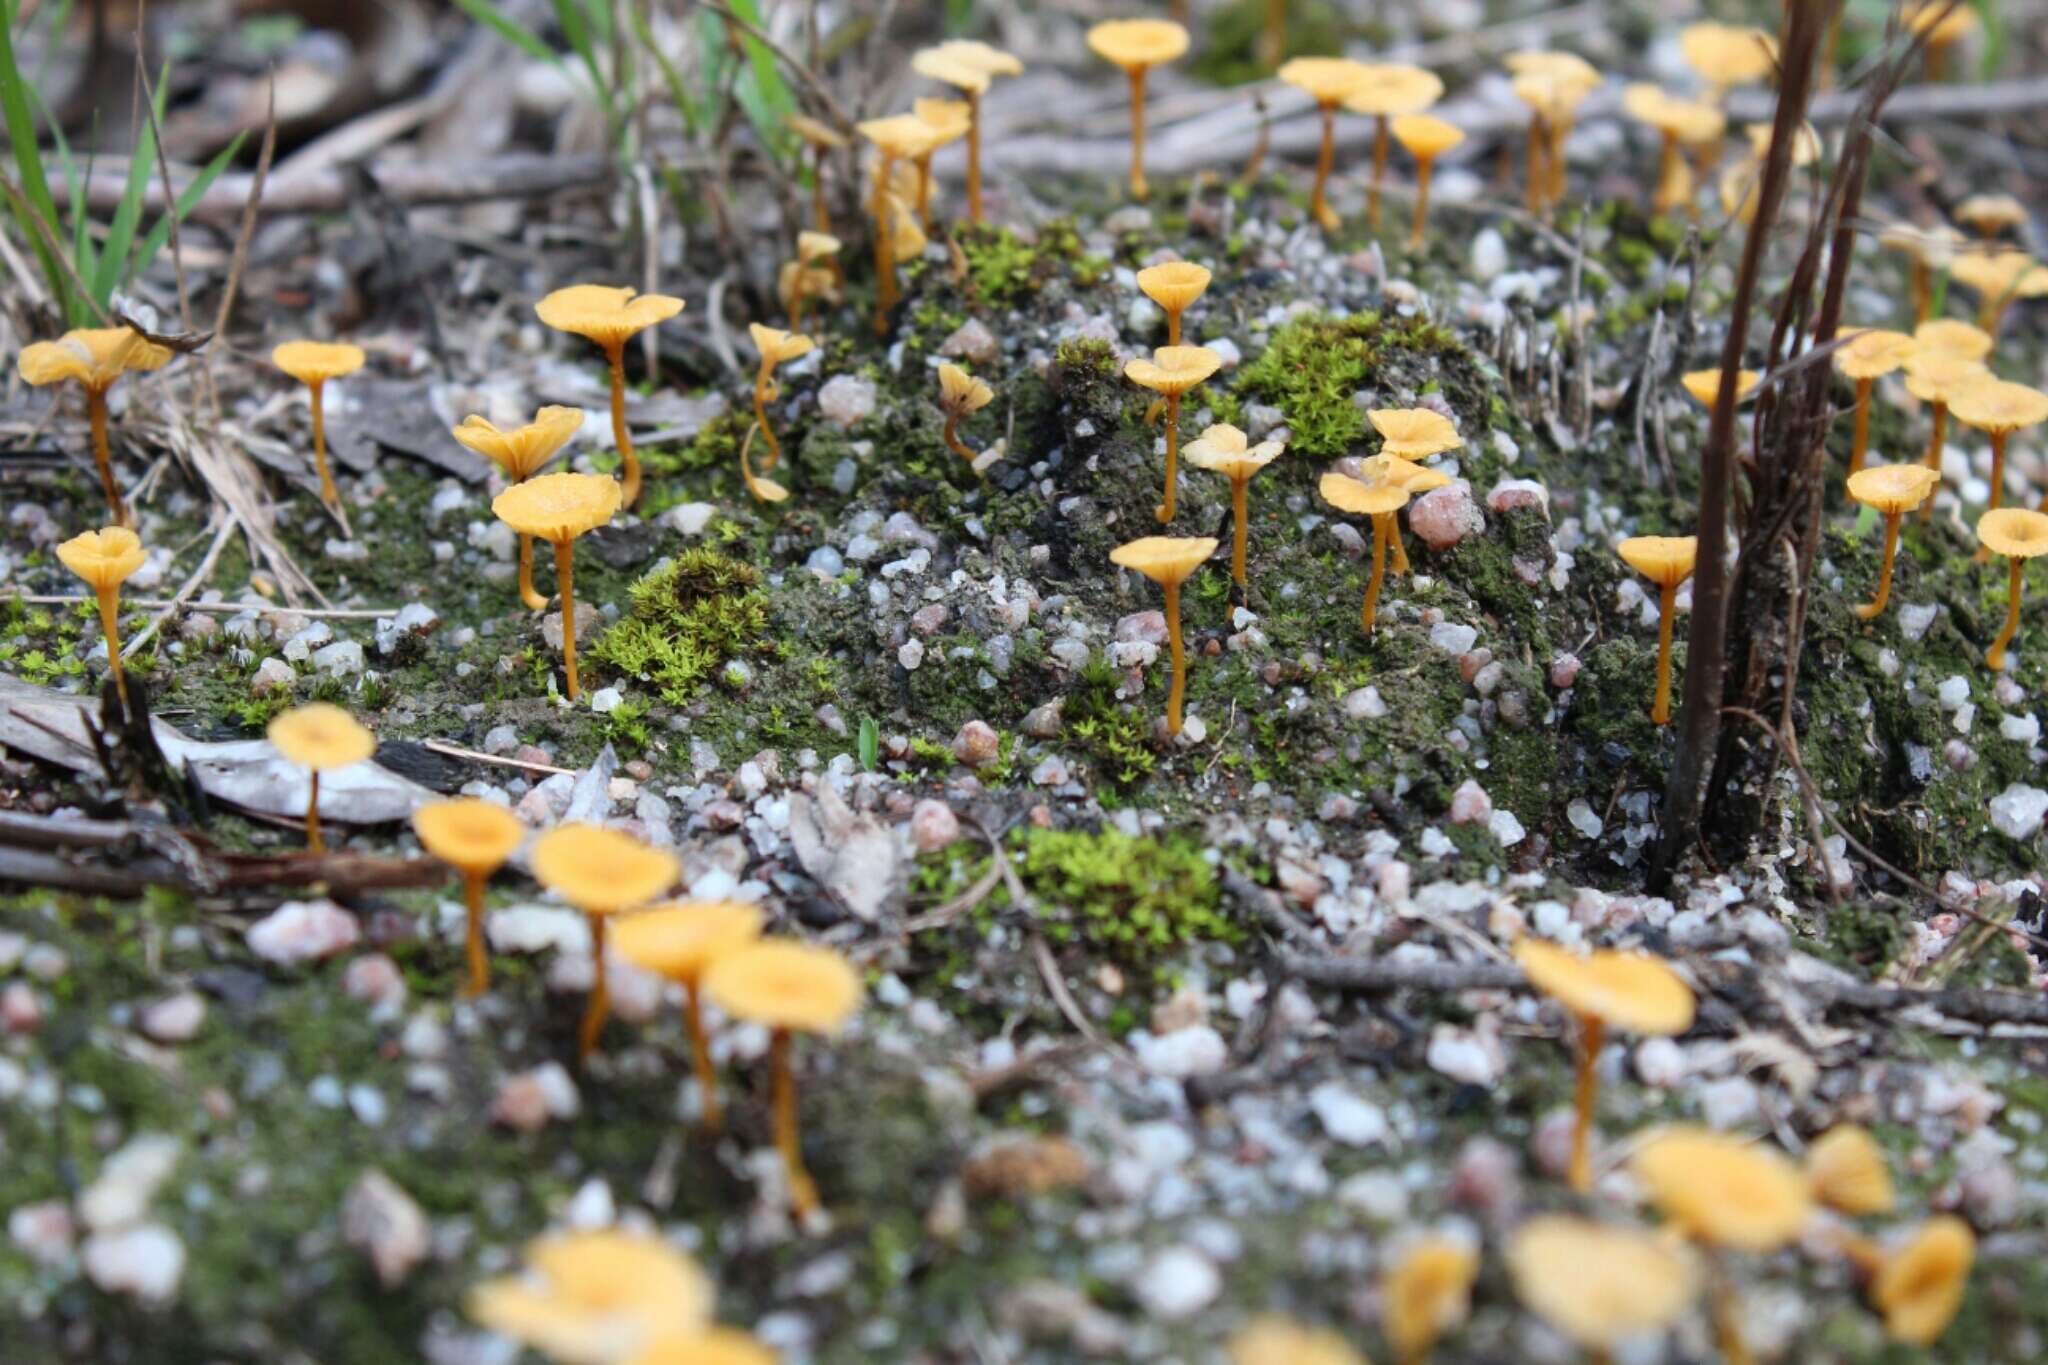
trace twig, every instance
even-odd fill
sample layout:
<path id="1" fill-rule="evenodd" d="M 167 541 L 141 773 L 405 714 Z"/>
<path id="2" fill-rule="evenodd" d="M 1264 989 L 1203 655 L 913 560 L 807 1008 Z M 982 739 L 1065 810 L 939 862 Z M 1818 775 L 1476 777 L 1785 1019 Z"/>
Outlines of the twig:
<path id="1" fill-rule="evenodd" d="M 378 619 L 397 615 L 399 608 L 359 609 L 312 609 L 270 602 L 178 602 L 174 600 L 124 600 L 124 605 L 144 609 L 180 607 L 185 610 L 222 614 L 235 614 L 245 611 L 269 612 L 285 611 L 311 619 Z M 83 595 L 31 595 L 0 591 L 0 600 L 12 600 L 31 605 L 72 605 L 95 603 L 97 598 Z"/>
<path id="2" fill-rule="evenodd" d="M 123 657 L 133 657 L 161 628 L 164 624 L 210 576 L 226 543 L 232 535 L 236 523 L 223 506 L 215 505 L 213 519 L 217 527 L 208 551 L 171 600 L 162 606 L 155 617 L 122 648 Z"/>
<path id="3" fill-rule="evenodd" d="M 212 329 L 215 336 L 225 337 L 244 272 L 277 142 L 275 110 L 276 81 L 274 71 L 269 86 L 269 102 L 264 136 L 244 204 L 242 219 L 231 255 L 226 279 Z"/>
<path id="4" fill-rule="evenodd" d="M 611 157 L 600 154 L 557 156 L 533 153 L 510 153 L 460 162 L 384 162 L 373 167 L 378 186 L 387 200 L 406 208 L 550 197 L 572 191 L 598 188 L 610 180 L 617 166 Z M 346 212 L 360 200 L 360 181 L 352 165 L 263 178 L 251 173 L 224 174 L 215 180 L 192 206 L 186 221 L 228 224 L 247 216 L 250 204 L 269 216 Z M 95 210 L 106 211 L 119 204 L 126 181 L 125 171 L 102 170 L 87 179 L 88 201 Z M 153 180 L 144 197 L 147 210 L 163 210 L 163 188 Z"/>
<path id="5" fill-rule="evenodd" d="M 421 747 L 432 753 L 479 763 L 553 775 L 577 775 L 576 770 L 513 758 L 487 754 L 458 746 L 443 740 L 431 739 L 421 742 Z"/>
<path id="6" fill-rule="evenodd" d="M 1286 911 L 1277 894 L 1255 883 L 1238 871 L 1226 867 L 1222 880 L 1223 890 L 1251 910 L 1269 928 L 1286 938 L 1312 946 L 1318 945 L 1315 934 Z"/>

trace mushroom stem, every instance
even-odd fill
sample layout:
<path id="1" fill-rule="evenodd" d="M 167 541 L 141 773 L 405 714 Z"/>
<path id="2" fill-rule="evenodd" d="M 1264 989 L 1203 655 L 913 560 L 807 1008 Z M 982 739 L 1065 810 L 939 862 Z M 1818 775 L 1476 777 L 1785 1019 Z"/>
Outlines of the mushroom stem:
<path id="1" fill-rule="evenodd" d="M 324 384 L 317 380 L 309 383 L 311 422 L 315 461 L 321 485 L 321 499 L 333 508 L 340 505 L 339 493 L 332 476 L 326 450 L 324 432 Z"/>
<path id="2" fill-rule="evenodd" d="M 1334 163 L 1334 142 L 1335 104 L 1323 101 L 1319 106 L 1321 122 L 1321 137 L 1309 211 L 1326 230 L 1335 231 L 1340 223 L 1338 216 L 1329 206 L 1326 199 L 1326 186 Z"/>
<path id="3" fill-rule="evenodd" d="M 1378 598 L 1385 572 L 1392 513 L 1373 516 L 1374 534 L 1374 558 L 1373 567 L 1364 598 L 1361 617 L 1362 630 L 1368 637 L 1373 633 Z"/>
<path id="4" fill-rule="evenodd" d="M 1375 117 L 1375 129 L 1372 174 L 1368 190 L 1367 219 L 1369 228 L 1376 231 L 1380 223 L 1382 190 L 1389 153 L 1390 118 L 1382 114 Z"/>
<path id="5" fill-rule="evenodd" d="M 1232 478 L 1233 529 L 1233 578 L 1240 589 L 1248 593 L 1247 557 L 1248 543 L 1248 478 Z"/>
<path id="6" fill-rule="evenodd" d="M 1922 260 L 1915 257 L 1910 268 L 1909 284 L 1910 294 L 1914 306 L 1916 326 L 1927 321 L 1931 308 L 1931 268 Z"/>
<path id="7" fill-rule="evenodd" d="M 112 470 L 109 437 L 106 393 L 104 389 L 87 387 L 87 400 L 90 431 L 96 465 L 113 524 L 124 527 L 132 526 L 129 513 L 121 495 Z M 316 387 L 316 420 L 317 424 L 317 391 Z"/>
<path id="8" fill-rule="evenodd" d="M 1666 214 L 1678 203 L 1675 195 L 1678 148 L 1676 132 L 1668 128 L 1660 130 L 1660 149 L 1658 171 L 1652 199 L 1652 213 L 1659 216 Z"/>
<path id="9" fill-rule="evenodd" d="M 1554 206 L 1562 201 L 1566 187 L 1566 166 L 1564 154 L 1564 147 L 1574 124 L 1565 119 L 1559 119 L 1552 122 L 1549 131 L 1549 144 L 1547 155 L 1549 181 L 1546 192 L 1547 203 Z"/>
<path id="10" fill-rule="evenodd" d="M 609 999 L 605 943 L 606 937 L 605 916 L 591 914 L 586 916 L 590 926 L 594 978 L 578 1033 L 578 1062 L 583 1063 L 596 1047 L 609 1013 Z"/>
<path id="11" fill-rule="evenodd" d="M 627 427 L 625 411 L 625 381 L 623 355 L 624 346 L 622 341 L 606 346 L 610 378 L 611 417 L 615 444 L 621 456 L 622 505 L 629 510 L 637 501 L 641 486 L 641 470 Z"/>
<path id="12" fill-rule="evenodd" d="M 310 769 L 309 801 L 304 822 L 308 849 L 316 854 L 326 852 L 319 819 L 319 797 L 320 777 L 318 769 Z"/>
<path id="13" fill-rule="evenodd" d="M 779 462 L 780 447 L 767 418 L 766 403 L 775 389 L 772 378 L 776 363 L 764 356 L 760 364 L 753 390 L 753 410 L 768 452 L 760 464 L 760 472 L 765 473 L 773 470 Z"/>
<path id="14" fill-rule="evenodd" d="M 1430 191 L 1433 167 L 1433 157 L 1421 156 L 1418 160 L 1413 221 L 1409 242 L 1410 252 L 1420 251 L 1424 245 L 1430 198 Z"/>
<path id="15" fill-rule="evenodd" d="M 1753 1359 L 1742 1337 L 1739 1308 L 1733 1283 L 1719 1257 L 1712 1257 L 1710 1307 L 1717 1347 L 1725 1365 L 1752 1365 Z"/>
<path id="16" fill-rule="evenodd" d="M 799 1138 L 796 1084 L 791 1060 L 792 1038 L 788 1028 L 777 1028 L 771 1038 L 771 1079 L 776 1143 L 784 1162 L 792 1206 L 800 1222 L 820 1207 L 816 1184 L 804 1168 Z"/>
<path id="17" fill-rule="evenodd" d="M 548 600 L 537 591 L 532 578 L 533 556 L 533 537 L 522 534 L 519 538 L 519 594 L 524 604 L 532 611 L 544 611 Z"/>
<path id="18" fill-rule="evenodd" d="M 1591 1140 L 1597 1084 L 1597 1063 L 1604 1040 L 1605 1022 L 1597 1016 L 1582 1015 L 1578 1018 L 1579 1030 L 1575 1091 L 1575 1117 L 1569 1168 L 1569 1185 L 1574 1192 L 1584 1194 L 1592 1189 Z"/>
<path id="19" fill-rule="evenodd" d="M 1532 114 L 1527 133 L 1526 208 L 1533 215 L 1541 215 L 1544 211 L 1548 178 L 1544 163 L 1546 141 L 1541 114 Z"/>
<path id="20" fill-rule="evenodd" d="M 1169 634 L 1169 643 L 1172 675 L 1167 708 L 1167 727 L 1169 736 L 1178 736 L 1183 728 L 1183 711 L 1186 673 L 1183 636 L 1181 620 L 1180 583 L 1164 584 L 1165 612 Z"/>
<path id="21" fill-rule="evenodd" d="M 2007 649 L 2016 634 L 2019 625 L 2023 583 L 2022 578 L 2024 559 L 2015 555 L 2010 560 L 2010 579 L 2008 609 L 2004 625 L 1986 656 L 1986 665 L 1995 671 L 2004 669 Z"/>
<path id="22" fill-rule="evenodd" d="M 824 185 L 824 175 L 827 162 L 826 149 L 822 146 L 814 147 L 812 167 L 812 217 L 815 230 L 822 234 L 831 235 L 831 222 Z M 844 281 L 843 268 L 835 255 L 828 258 L 827 264 L 833 276 L 835 287 L 843 287 Z"/>
<path id="23" fill-rule="evenodd" d="M 465 996 L 473 998 L 485 993 L 489 986 L 489 968 L 483 933 L 485 876 L 480 873 L 466 869 L 463 874 L 467 917 L 466 936 L 466 951 L 469 973 Z"/>
<path id="24" fill-rule="evenodd" d="M 930 172 L 932 153 L 927 153 L 914 159 L 917 175 L 916 210 L 922 228 L 928 237 L 934 234 L 929 205 L 931 182 Z"/>
<path id="25" fill-rule="evenodd" d="M 1176 346 L 1181 344 L 1181 327 L 1183 308 L 1175 308 L 1167 310 L 1168 344 Z"/>
<path id="26" fill-rule="evenodd" d="M 1132 105 L 1132 154 L 1130 168 L 1130 186 L 1133 197 L 1140 199 L 1147 197 L 1149 190 L 1144 171 L 1145 125 L 1145 93 L 1147 67 L 1137 66 L 1129 69 L 1129 77 Z"/>
<path id="27" fill-rule="evenodd" d="M 1987 510 L 1996 510 L 2001 506 L 2005 471 L 2007 431 L 1995 429 L 1989 433 L 1992 453 L 1992 464 Z"/>
<path id="28" fill-rule="evenodd" d="M 1945 444 L 1948 421 L 1948 407 L 1945 401 L 1936 400 L 1931 405 L 1932 426 L 1929 443 L 1924 459 L 1925 466 L 1939 476 Z M 1923 524 L 1931 521 L 1934 499 L 1932 492 L 1921 507 L 1921 520 Z"/>
<path id="29" fill-rule="evenodd" d="M 685 984 L 685 1007 L 684 1020 L 691 1050 L 693 1069 L 699 1090 L 704 1128 L 710 1133 L 719 1133 L 723 1127 L 723 1112 L 718 1093 L 716 1072 L 711 1059 L 707 1034 L 702 1015 L 701 995 L 696 982 Z"/>
<path id="30" fill-rule="evenodd" d="M 895 158 L 884 150 L 880 157 L 871 207 L 876 222 L 875 259 L 877 279 L 875 331 L 878 336 L 887 334 L 889 313 L 896 300 L 896 285 L 893 235 L 888 215 L 887 196 Z"/>
<path id="31" fill-rule="evenodd" d="M 1651 714 L 1653 722 L 1659 725 L 1668 724 L 1670 718 L 1669 697 L 1677 583 L 1666 583 L 1661 586 L 1660 599 L 1659 645 L 1655 698 Z"/>
<path id="32" fill-rule="evenodd" d="M 962 414 L 956 410 L 947 410 L 942 436 L 945 445 L 952 451 L 971 463 L 977 458 L 976 453 L 966 446 L 957 435 L 957 427 Z"/>
<path id="33" fill-rule="evenodd" d="M 1852 476 L 1861 471 L 1864 466 L 1868 449 L 1870 404 L 1875 379 L 1865 378 L 1856 380 L 1856 396 L 1852 444 L 1847 473 Z"/>
<path id="34" fill-rule="evenodd" d="M 553 543 L 559 592 L 563 642 L 563 653 L 566 681 L 566 697 L 573 702 L 579 697 L 579 688 L 576 658 L 575 617 L 572 586 L 573 540 L 564 539 Z"/>
<path id="35" fill-rule="evenodd" d="M 110 585 L 96 589 L 99 613 L 108 649 L 110 667 L 124 714 L 130 708 L 118 628 L 118 587 Z"/>
<path id="36" fill-rule="evenodd" d="M 1165 420 L 1166 446 L 1165 487 L 1163 504 L 1155 510 L 1155 516 L 1162 524 L 1171 523 L 1175 516 L 1176 498 L 1178 442 L 1178 426 L 1181 404 L 1181 394 L 1166 395 L 1166 416 Z"/>
<path id="37" fill-rule="evenodd" d="M 1389 527 L 1391 538 L 1389 573 L 1404 576 L 1411 572 L 1411 565 L 1400 530 L 1398 514 L 1389 514 Z"/>
<path id="38" fill-rule="evenodd" d="M 983 222 L 981 163 L 980 159 L 981 133 L 979 122 L 980 93 L 970 87 L 964 91 L 968 108 L 966 190 L 968 205 L 968 219 L 971 225 Z"/>
<path id="39" fill-rule="evenodd" d="M 1869 603 L 1856 606 L 1852 609 L 1860 619 L 1871 620 L 1881 614 L 1887 606 L 1902 518 L 1901 512 L 1888 512 L 1886 516 L 1886 532 L 1879 585 L 1874 599 Z"/>

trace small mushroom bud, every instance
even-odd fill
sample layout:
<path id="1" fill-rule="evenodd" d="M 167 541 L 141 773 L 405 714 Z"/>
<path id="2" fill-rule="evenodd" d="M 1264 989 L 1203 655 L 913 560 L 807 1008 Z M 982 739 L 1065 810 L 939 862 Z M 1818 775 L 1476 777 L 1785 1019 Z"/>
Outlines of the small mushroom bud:
<path id="1" fill-rule="evenodd" d="M 962 419 L 988 405 L 995 395 L 992 387 L 951 362 L 939 366 L 940 393 L 939 406 L 944 418 L 942 438 L 947 448 L 972 464 L 980 457 L 962 442 L 957 433 L 957 426 Z"/>

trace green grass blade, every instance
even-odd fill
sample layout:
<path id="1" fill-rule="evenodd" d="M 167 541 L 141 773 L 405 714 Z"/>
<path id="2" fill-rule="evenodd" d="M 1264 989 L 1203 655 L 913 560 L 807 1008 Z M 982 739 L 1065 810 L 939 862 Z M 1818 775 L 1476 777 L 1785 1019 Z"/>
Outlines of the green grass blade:
<path id="1" fill-rule="evenodd" d="M 783 77 L 774 53 L 757 39 L 742 31 L 741 42 L 748 59 L 748 69 L 735 84 L 735 96 L 764 146 L 779 158 L 789 142 L 785 124 L 786 116 L 796 108 L 797 101 Z M 764 28 L 757 0 L 729 0 L 733 13 L 757 29 Z"/>
<path id="2" fill-rule="evenodd" d="M 146 120 L 140 126 L 123 191 L 112 218 L 93 273 L 85 277 L 95 300 L 105 307 L 118 283 L 128 277 L 127 265 L 141 219 L 149 182 L 157 168 L 157 145 L 152 121 Z M 152 100 L 156 120 L 162 120 L 168 84 L 169 67 L 167 62 L 160 72 Z"/>
<path id="3" fill-rule="evenodd" d="M 120 274 L 119 280 L 124 285 L 143 273 L 167 244 L 174 224 L 188 216 L 204 194 L 235 159 L 247 135 L 243 132 L 206 164 L 177 198 L 172 210 L 165 213 L 142 240 Z"/>
<path id="4" fill-rule="evenodd" d="M 637 7 L 629 6 L 629 12 L 637 40 L 654 60 L 673 103 L 693 135 L 702 132 L 707 125 L 709 110 L 709 98 L 702 104 L 695 100 L 680 72 L 671 59 L 659 47 L 644 13 Z"/>
<path id="5" fill-rule="evenodd" d="M 60 240 L 61 224 L 44 169 L 37 130 L 29 108 L 26 82 L 22 77 L 13 45 L 11 24 L 0 24 L 0 116 L 12 146 L 20 183 L 20 200 L 12 202 L 19 225 L 42 269 L 57 307 L 68 318 L 75 318 L 82 305 L 71 297 L 73 292 L 54 253 L 52 244 Z M 39 216 L 43 232 L 21 218 L 23 212 Z"/>
<path id="6" fill-rule="evenodd" d="M 559 26 L 585 68 L 608 129 L 617 130 L 617 114 L 613 91 L 601 65 L 585 14 L 576 0 L 553 0 L 553 6 Z"/>
<path id="7" fill-rule="evenodd" d="M 537 59 L 556 65 L 561 65 L 560 55 L 547 45 L 540 37 L 520 23 L 498 12 L 490 0 L 455 0 L 456 5 L 473 19 L 491 29 L 507 41 Z"/>

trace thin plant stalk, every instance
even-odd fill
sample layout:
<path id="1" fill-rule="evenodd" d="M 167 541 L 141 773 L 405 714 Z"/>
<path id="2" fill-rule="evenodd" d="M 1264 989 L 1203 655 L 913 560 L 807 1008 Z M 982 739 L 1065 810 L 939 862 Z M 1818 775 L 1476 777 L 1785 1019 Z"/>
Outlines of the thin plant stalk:
<path id="1" fill-rule="evenodd" d="M 1389 572 L 1395 575 L 1405 576 L 1411 573 L 1411 564 L 1405 548 L 1404 540 L 1400 532 L 1398 514 L 1388 514 L 1391 537 Z"/>
<path id="2" fill-rule="evenodd" d="M 792 1038 L 788 1029 L 776 1029 L 771 1038 L 771 1077 L 775 1138 L 784 1163 L 793 1210 L 801 1222 L 819 1207 L 820 1201 L 815 1182 L 804 1167 L 800 1144 L 796 1084 L 791 1058 Z"/>
<path id="3" fill-rule="evenodd" d="M 1327 101 L 1319 105 L 1321 124 L 1321 136 L 1310 206 L 1311 215 L 1327 230 L 1335 230 L 1339 225 L 1338 215 L 1327 205 L 1326 188 L 1334 163 L 1335 106 Z"/>
<path id="4" fill-rule="evenodd" d="M 1597 1085 L 1597 1063 L 1604 1042 L 1605 1024 L 1598 1016 L 1581 1016 L 1578 1020 L 1579 1030 L 1574 1099 L 1574 1121 L 1569 1168 L 1569 1185 L 1574 1192 L 1584 1194 L 1592 1189 L 1591 1141 Z"/>
<path id="5" fill-rule="evenodd" d="M 2008 433 L 2002 430 L 1994 430 L 1989 433 L 1992 453 L 1992 467 L 1990 475 L 1990 488 L 1987 510 L 1997 510 L 2002 503 L 2006 458 L 2006 445 Z"/>
<path id="6" fill-rule="evenodd" d="M 321 498 L 329 505 L 337 508 L 340 504 L 340 497 L 330 469 L 324 434 L 324 383 L 317 381 L 309 383 L 311 423 L 315 461 L 321 485 Z"/>
<path id="7" fill-rule="evenodd" d="M 575 618 L 572 584 L 573 540 L 565 539 L 553 543 L 556 564 L 563 639 L 563 653 L 566 682 L 565 694 L 572 703 L 579 697 L 579 688 L 576 655 Z"/>
<path id="8" fill-rule="evenodd" d="M 1652 721 L 1660 726 L 1670 721 L 1670 685 L 1677 583 L 1668 583 L 1661 586 L 1660 599 L 1659 647 L 1655 698 L 1652 711 Z"/>
<path id="9" fill-rule="evenodd" d="M 1549 182 L 1545 164 L 1546 141 L 1542 116 L 1532 114 L 1527 134 L 1527 157 L 1525 202 L 1528 213 L 1540 216 L 1545 211 L 1545 193 Z"/>
<path id="10" fill-rule="evenodd" d="M 913 163 L 917 171 L 916 210 L 922 228 L 928 237 L 933 235 L 933 225 L 930 210 L 931 170 L 932 152 L 914 159 Z"/>
<path id="11" fill-rule="evenodd" d="M 1655 215 L 1664 215 L 1677 205 L 1673 191 L 1678 155 L 1678 144 L 1675 130 L 1660 129 L 1660 149 L 1657 176 L 1652 198 L 1652 210 Z"/>
<path id="12" fill-rule="evenodd" d="M 897 299 L 893 235 L 888 218 L 886 198 L 893 171 L 895 158 L 884 150 L 880 157 L 871 209 L 876 221 L 875 262 L 877 277 L 876 311 L 874 329 L 878 336 L 887 335 L 889 314 Z"/>
<path id="13" fill-rule="evenodd" d="M 753 410 L 768 452 L 760 465 L 761 472 L 766 473 L 773 470 L 779 462 L 781 450 L 768 420 L 766 404 L 774 389 L 772 375 L 775 367 L 773 362 L 764 357 L 758 370 L 753 392 Z"/>
<path id="14" fill-rule="evenodd" d="M 976 453 L 966 446 L 956 433 L 962 414 L 957 411 L 947 411 L 942 434 L 942 439 L 949 450 L 971 463 L 977 458 Z"/>
<path id="15" fill-rule="evenodd" d="M 1178 736 L 1182 731 L 1186 676 L 1184 641 L 1181 622 L 1181 585 L 1177 583 L 1164 584 L 1165 614 L 1168 626 L 1172 675 L 1167 708 L 1167 727 L 1169 736 Z"/>
<path id="16" fill-rule="evenodd" d="M 812 217 L 815 231 L 831 236 L 831 221 L 824 185 L 824 175 L 827 162 L 827 151 L 822 145 L 813 149 Z M 844 287 L 843 269 L 835 255 L 827 260 L 833 276 L 835 287 Z M 801 330 L 800 325 L 795 325 L 792 330 Z"/>
<path id="17" fill-rule="evenodd" d="M 1129 74 L 1132 108 L 1132 152 L 1130 168 L 1130 187 L 1134 198 L 1142 199 L 1147 197 L 1149 189 L 1144 170 L 1144 154 L 1146 133 L 1145 108 L 1147 67 L 1139 66 L 1130 69 Z"/>
<path id="18" fill-rule="evenodd" d="M 87 398 L 90 430 L 96 466 L 113 523 L 125 527 L 133 525 L 113 473 L 108 428 L 108 414 L 106 394 L 103 389 L 87 388 Z M 315 409 L 316 433 L 318 429 L 318 408 L 316 387 Z M 320 467 L 324 480 L 326 471 L 324 460 Z"/>
<path id="19" fill-rule="evenodd" d="M 621 456 L 622 505 L 629 509 L 636 503 L 641 487 L 641 470 L 626 422 L 625 398 L 626 386 L 623 357 L 624 351 L 623 341 L 606 347 L 610 378 L 611 417 L 615 444 Z"/>
<path id="20" fill-rule="evenodd" d="M 1994 671 L 2003 670 L 2008 647 L 2016 635 L 2019 625 L 2023 586 L 2023 558 L 2015 556 L 2010 561 L 2008 609 L 2004 625 L 1986 656 L 1986 665 Z"/>
<path id="21" fill-rule="evenodd" d="M 1392 514 L 1380 514 L 1373 517 L 1374 531 L 1374 561 L 1363 603 L 1361 617 L 1362 629 L 1367 636 L 1373 634 L 1377 605 L 1386 568 L 1389 540 L 1392 533 L 1391 522 Z"/>
<path id="22" fill-rule="evenodd" d="M 129 698 L 118 630 L 118 588 L 113 586 L 96 589 L 98 608 L 108 649 L 110 666 L 123 712 L 129 710 Z"/>
<path id="23" fill-rule="evenodd" d="M 532 611 L 544 611 L 548 600 L 536 590 L 533 580 L 533 536 L 522 534 L 519 538 L 519 594 L 524 604 Z"/>
<path id="24" fill-rule="evenodd" d="M 1164 501 L 1155 511 L 1156 519 L 1163 524 L 1171 523 L 1175 515 L 1177 483 L 1178 429 L 1182 398 L 1180 394 L 1166 395 L 1166 414 L 1165 427 L 1167 448 L 1166 457 Z"/>
<path id="25" fill-rule="evenodd" d="M 319 818 L 319 798 L 320 776 L 316 768 L 310 771 L 309 801 L 304 823 L 308 849 L 312 853 L 325 853 L 325 845 Z"/>
<path id="26" fill-rule="evenodd" d="M 1740 1312 L 1733 1283 L 1720 1259 L 1717 1255 L 1711 1259 L 1712 1286 L 1710 1290 L 1710 1309 L 1718 1351 L 1725 1365 L 1753 1365 L 1753 1358 L 1742 1337 Z"/>
<path id="27" fill-rule="evenodd" d="M 701 995 L 695 982 L 685 984 L 684 1020 L 691 1050 L 693 1070 L 699 1091 L 704 1128 L 713 1134 L 722 1131 L 724 1116 L 718 1092 L 717 1077 L 710 1053 L 708 1035 L 703 1019 Z"/>
<path id="28" fill-rule="evenodd" d="M 1860 619 L 1871 620 L 1881 614 L 1887 606 L 1893 575 L 1902 519 L 1902 513 L 1889 511 L 1886 515 L 1886 529 L 1879 585 L 1875 597 L 1871 602 L 1853 607 L 1854 612 Z"/>
<path id="29" fill-rule="evenodd" d="M 1419 159 L 1417 171 L 1413 221 L 1408 245 L 1411 252 L 1418 252 L 1423 249 L 1430 201 L 1430 192 L 1433 169 L 1433 158 Z"/>
<path id="30" fill-rule="evenodd" d="M 593 982 L 578 1032 L 578 1062 L 583 1063 L 595 1049 L 609 1014 L 609 997 L 606 961 L 606 929 L 604 915 L 586 915 L 590 927 L 594 974 Z"/>
<path id="31" fill-rule="evenodd" d="M 1372 175 L 1368 191 L 1367 218 L 1369 228 L 1376 231 L 1380 223 L 1383 181 L 1390 150 L 1390 117 L 1384 114 L 1375 117 L 1375 128 Z"/>
<path id="32" fill-rule="evenodd" d="M 980 93 L 970 87 L 964 91 L 968 108 L 966 194 L 968 205 L 968 219 L 971 224 L 980 224 L 983 220 L 981 164 Z"/>
<path id="33" fill-rule="evenodd" d="M 483 995 L 489 988 L 489 968 L 483 932 L 485 877 L 481 873 L 465 870 L 463 874 L 466 912 L 466 954 L 469 977 L 464 993 L 466 997 L 473 998 Z"/>
<path id="34" fill-rule="evenodd" d="M 1932 426 L 1929 443 L 1924 459 L 1925 466 L 1939 475 L 1945 446 L 1948 418 L 1948 408 L 1945 401 L 1936 401 L 1931 404 Z M 1931 521 L 1934 499 L 1931 494 L 1921 508 L 1921 520 L 1923 524 Z"/>

